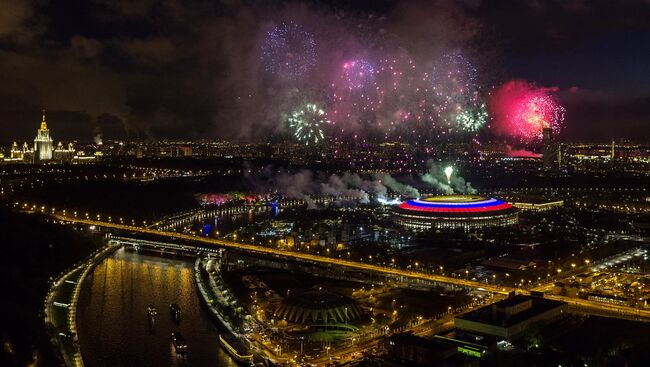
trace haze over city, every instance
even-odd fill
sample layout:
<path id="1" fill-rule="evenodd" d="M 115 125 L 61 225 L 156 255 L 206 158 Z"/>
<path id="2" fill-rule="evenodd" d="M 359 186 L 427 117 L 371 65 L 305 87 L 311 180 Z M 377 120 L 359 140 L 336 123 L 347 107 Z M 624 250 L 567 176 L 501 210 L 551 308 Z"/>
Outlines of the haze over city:
<path id="1" fill-rule="evenodd" d="M 647 264 L 650 233 L 650 3 L 646 1 L 419 1 L 296 1 L 181 0 L 91 1 L 7 0 L 0 7 L 0 228 L 2 235 L 0 322 L 0 366 L 644 366 L 650 364 L 650 271 Z"/>
<path id="2" fill-rule="evenodd" d="M 365 60 L 379 73 L 388 58 L 403 72 L 412 60 L 418 68 L 409 78 L 427 73 L 432 80 L 435 64 L 445 63 L 444 55 L 459 55 L 472 67 L 482 99 L 510 80 L 524 80 L 542 88 L 551 88 L 570 113 L 566 115 L 564 136 L 568 139 L 587 140 L 618 138 L 647 138 L 648 91 L 648 7 L 644 1 L 503 2 L 499 1 L 432 2 L 424 1 L 263 1 L 259 2 L 155 1 L 116 2 L 112 1 L 76 1 L 60 7 L 58 3 L 27 1 L 8 1 L 0 19 L 1 73 L 2 77 L 0 135 L 23 140 L 32 135 L 33 116 L 44 107 L 50 111 L 50 120 L 61 125 L 57 135 L 62 139 L 90 141 L 97 133 L 109 138 L 222 138 L 248 140 L 288 131 L 284 121 L 296 104 L 307 100 L 333 108 L 334 83 L 341 73 L 341 64 L 358 59 Z M 264 44 L 270 30 L 293 22 L 297 35 L 313 42 L 304 61 L 309 65 L 295 78 L 271 72 L 270 67 L 282 60 L 263 57 Z M 412 87 L 433 87 L 430 79 L 419 85 L 399 85 L 398 94 L 413 103 Z M 412 107 L 390 105 L 385 114 Z M 387 88 L 388 82 L 378 74 L 379 87 Z"/>

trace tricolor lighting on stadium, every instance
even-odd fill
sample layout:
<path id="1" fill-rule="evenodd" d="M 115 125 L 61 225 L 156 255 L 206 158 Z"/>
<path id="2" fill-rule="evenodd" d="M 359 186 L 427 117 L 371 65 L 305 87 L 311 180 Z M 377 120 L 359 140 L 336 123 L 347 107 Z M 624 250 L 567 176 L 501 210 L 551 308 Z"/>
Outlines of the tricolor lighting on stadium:
<path id="1" fill-rule="evenodd" d="M 465 230 L 489 227 L 505 226 L 517 224 L 518 220 L 517 210 L 511 205 L 498 199 L 469 195 L 448 195 L 446 196 L 438 196 L 409 200 L 399 205 L 394 211 L 394 220 L 405 227 L 416 230 L 441 229 L 447 228 L 452 229 L 461 228 Z"/>

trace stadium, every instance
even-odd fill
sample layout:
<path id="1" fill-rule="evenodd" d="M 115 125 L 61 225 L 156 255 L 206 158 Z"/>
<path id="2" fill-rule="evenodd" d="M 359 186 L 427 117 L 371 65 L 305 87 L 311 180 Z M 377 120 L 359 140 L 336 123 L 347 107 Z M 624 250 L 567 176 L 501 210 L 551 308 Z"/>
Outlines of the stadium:
<path id="1" fill-rule="evenodd" d="M 462 229 L 466 231 L 491 227 L 503 227 L 518 224 L 518 218 L 517 209 L 511 205 L 498 199 L 488 198 L 472 195 L 447 195 L 443 196 L 436 196 L 410 200 L 402 203 L 394 209 L 393 216 L 394 222 L 406 228 L 418 231 L 422 231 L 434 229 Z"/>
<path id="2" fill-rule="evenodd" d="M 361 317 L 363 312 L 360 306 L 353 300 L 347 297 L 332 293 L 323 291 L 308 291 L 293 295 L 285 299 L 275 311 L 274 316 L 292 323 L 299 324 L 343 324 Z"/>

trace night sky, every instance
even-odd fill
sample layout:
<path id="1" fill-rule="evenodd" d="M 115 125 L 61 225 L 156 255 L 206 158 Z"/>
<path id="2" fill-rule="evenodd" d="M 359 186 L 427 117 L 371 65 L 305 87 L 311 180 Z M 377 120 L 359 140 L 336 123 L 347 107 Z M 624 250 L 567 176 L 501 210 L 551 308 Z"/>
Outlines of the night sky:
<path id="1" fill-rule="evenodd" d="M 287 101 L 306 95 L 322 99 L 333 65 L 348 57 L 406 54 L 425 68 L 446 53 L 459 50 L 476 65 L 485 93 L 512 79 L 523 79 L 544 88 L 553 88 L 566 113 L 561 139 L 588 141 L 624 138 L 647 143 L 650 137 L 650 1 L 581 1 L 559 0 L 515 1 L 385 1 L 281 1 L 141 0 L 127 1 L 103 0 L 63 1 L 32 0 L 3 0 L 0 9 L 0 143 L 33 139 L 43 107 L 47 108 L 50 127 L 55 140 L 90 141 L 100 133 L 105 139 L 137 138 L 212 139 L 254 140 L 286 130 Z M 295 22 L 315 37 L 317 59 L 311 73 L 292 80 L 272 78 L 260 57 L 260 47 L 267 32 L 281 22 Z"/>

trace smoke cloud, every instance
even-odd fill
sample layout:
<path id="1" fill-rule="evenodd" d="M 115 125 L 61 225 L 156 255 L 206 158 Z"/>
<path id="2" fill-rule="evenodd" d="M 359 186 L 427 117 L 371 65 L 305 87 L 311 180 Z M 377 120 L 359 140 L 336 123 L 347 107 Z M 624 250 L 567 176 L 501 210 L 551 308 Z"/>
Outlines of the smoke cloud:
<path id="1" fill-rule="evenodd" d="M 366 179 L 355 173 L 346 172 L 342 174 L 324 175 L 305 169 L 295 172 L 289 172 L 268 166 L 258 169 L 246 166 L 244 170 L 246 178 L 258 192 L 275 192 L 284 197 L 305 200 L 309 209 L 318 208 L 314 198 L 325 196 L 334 197 L 336 206 L 346 203 L 369 204 L 372 200 L 385 205 L 397 205 L 400 201 L 390 196 L 391 193 L 402 197 L 415 198 L 420 197 L 420 191 L 415 187 L 398 180 L 387 173 L 376 173 Z M 452 174 L 448 183 L 444 171 L 446 165 L 429 159 L 427 163 L 427 172 L 419 177 L 422 182 L 443 194 L 474 194 L 478 191 L 472 187 L 471 183 L 456 173 Z"/>
<path id="2" fill-rule="evenodd" d="M 355 173 L 332 174 L 328 176 L 324 176 L 307 169 L 296 172 L 288 172 L 284 170 L 278 170 L 269 165 L 258 170 L 248 165 L 244 167 L 244 176 L 257 192 L 275 192 L 287 198 L 299 199 L 307 201 L 309 209 L 317 208 L 314 198 L 320 196 L 333 196 L 338 204 L 353 202 L 364 204 L 370 203 L 371 199 L 381 203 L 394 203 L 394 200 L 389 200 L 389 193 L 411 197 L 419 197 L 419 192 L 416 188 L 400 182 L 388 174 L 376 174 L 367 179 Z"/>
<path id="3" fill-rule="evenodd" d="M 418 68 L 430 72 L 433 64 L 443 55 L 458 50 L 477 67 L 482 86 L 497 85 L 514 73 L 522 77 L 534 75 L 541 82 L 566 79 L 572 85 L 583 79 L 607 97 L 586 100 L 575 98 L 571 108 L 584 112 L 567 115 L 576 132 L 591 133 L 595 121 L 615 127 L 598 133 L 611 135 L 611 130 L 638 138 L 638 132 L 648 135 L 641 123 L 648 114 L 646 80 L 639 77 L 638 64 L 648 64 L 641 36 L 650 29 L 648 0 L 584 2 L 559 0 L 506 2 L 469 0 L 347 1 L 135 0 L 90 0 L 71 17 L 68 12 L 53 11 L 48 1 L 4 0 L 0 20 L 0 135 L 20 140 L 31 139 L 42 107 L 47 108 L 55 139 L 93 139 L 93 128 L 102 125 L 101 115 L 111 115 L 111 129 L 101 129 L 105 140 L 121 139 L 125 136 L 182 139 L 220 138 L 248 140 L 287 132 L 286 115 L 306 98 L 326 104 L 333 99 L 329 86 L 338 65 L 352 59 L 363 59 L 375 64 L 381 59 L 412 60 Z M 294 22 L 314 37 L 316 57 L 311 73 L 299 80 L 285 80 L 268 74 L 259 53 L 266 32 L 283 22 Z M 560 54 L 556 62 L 540 62 L 539 55 L 573 50 L 615 30 L 624 38 L 608 37 L 595 54 L 622 54 L 621 60 L 598 60 L 600 70 L 622 70 L 621 80 L 638 88 L 613 88 L 610 73 L 591 73 L 592 68 L 575 69 L 582 59 Z M 415 101 L 400 88 L 394 96 L 402 104 Z M 503 62 L 514 55 L 522 69 L 512 71 L 512 62 Z M 394 121 L 394 115 L 383 113 L 376 119 Z M 360 121 L 342 121 L 348 129 Z M 626 38 L 629 30 L 636 34 L 636 41 Z M 380 112 L 409 112 L 403 109 Z M 613 96 L 621 100 L 612 105 Z M 574 96 L 582 96 L 583 87 Z"/>
<path id="4" fill-rule="evenodd" d="M 455 193 L 468 194 L 474 194 L 478 191 L 472 187 L 470 182 L 465 181 L 465 179 L 455 173 L 450 177 L 449 184 L 443 170 L 447 166 L 429 159 L 427 163 L 427 172 L 420 177 L 422 181 L 430 185 L 443 194 L 451 194 Z"/>
<path id="5" fill-rule="evenodd" d="M 523 107 L 527 106 L 531 100 L 539 99 L 543 101 L 553 101 L 553 108 L 546 105 L 539 105 L 539 107 L 533 110 L 541 118 L 545 121 L 547 126 L 559 130 L 564 117 L 564 113 L 560 106 L 556 105 L 554 96 L 559 90 L 558 86 L 544 87 L 538 86 L 533 83 L 523 80 L 511 80 L 497 88 L 495 92 L 490 96 L 489 104 L 494 120 L 493 130 L 496 134 L 515 137 L 526 140 L 530 140 L 532 135 L 541 135 L 541 126 L 537 123 L 530 123 L 522 124 L 520 115 Z"/>
<path id="6" fill-rule="evenodd" d="M 513 149 L 512 146 L 508 145 L 506 147 L 506 155 L 509 157 L 519 157 L 534 158 L 538 158 L 542 155 L 525 149 Z"/>
<path id="7" fill-rule="evenodd" d="M 361 203 L 366 203 L 370 202 L 368 193 L 362 190 L 358 189 L 350 188 L 348 184 L 344 182 L 342 178 L 336 175 L 331 175 L 326 183 L 321 183 L 320 188 L 320 193 L 324 195 L 328 195 L 340 197 L 341 196 L 353 199 L 358 201 Z"/>
<path id="8" fill-rule="evenodd" d="M 409 185 L 404 184 L 399 182 L 391 176 L 387 174 L 377 174 L 373 177 L 377 180 L 395 193 L 406 196 L 416 198 L 420 196 L 419 191 L 415 188 Z"/>

